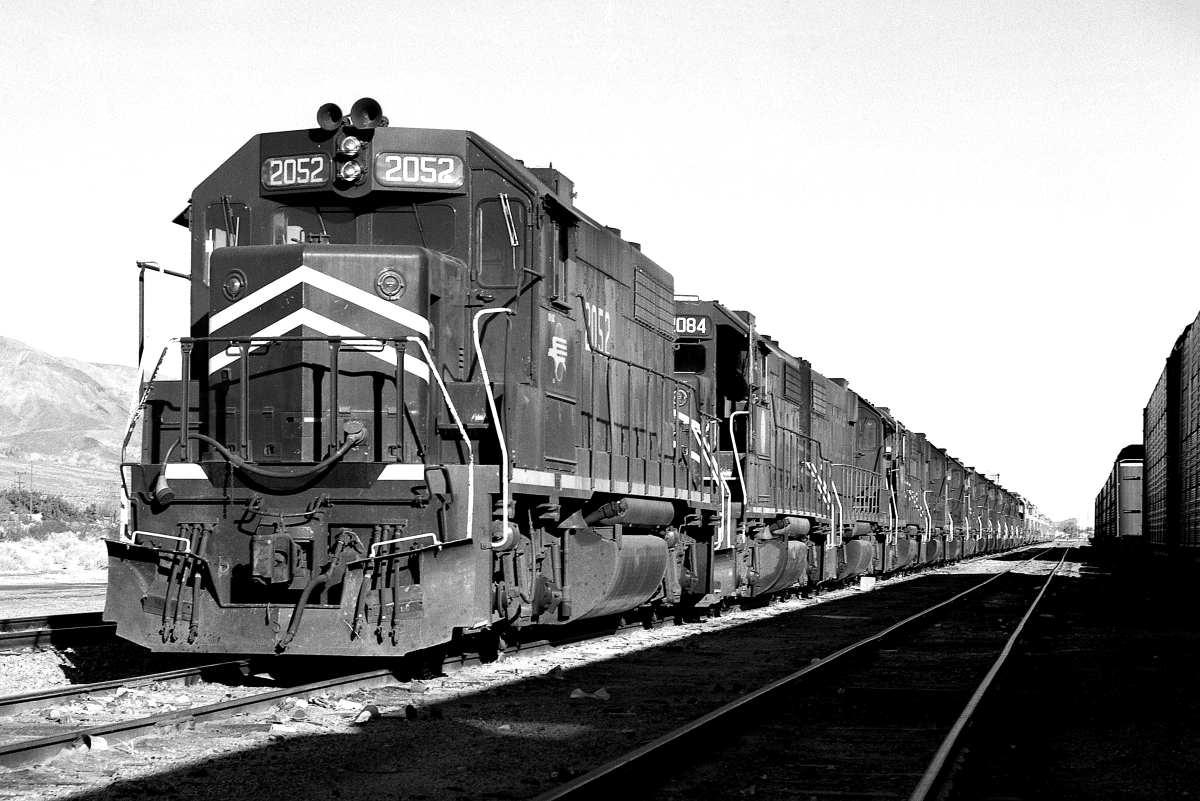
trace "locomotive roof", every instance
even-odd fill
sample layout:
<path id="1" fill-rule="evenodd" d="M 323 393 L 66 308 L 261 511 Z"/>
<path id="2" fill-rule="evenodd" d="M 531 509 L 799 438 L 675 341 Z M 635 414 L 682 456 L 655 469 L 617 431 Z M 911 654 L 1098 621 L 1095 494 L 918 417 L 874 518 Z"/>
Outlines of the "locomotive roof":
<path id="1" fill-rule="evenodd" d="M 669 287 L 674 285 L 672 274 L 640 252 L 640 246 L 636 246 L 621 237 L 616 229 L 607 227 L 574 206 L 570 183 L 561 194 L 536 174 L 534 170 L 473 131 L 462 129 L 415 128 L 385 126 L 372 129 L 377 139 L 405 141 L 406 146 L 414 146 L 417 152 L 453 152 L 465 157 L 472 144 L 501 167 L 513 183 L 551 208 L 553 213 L 567 217 L 601 232 L 606 236 L 620 239 L 636 252 L 636 265 L 653 278 Z M 320 142 L 328 141 L 336 133 L 320 128 L 262 132 L 252 137 L 233 155 L 196 187 L 196 195 L 202 195 L 202 188 L 218 175 L 251 153 L 258 154 L 264 138 L 273 139 L 292 137 L 299 141 Z M 188 225 L 190 206 L 174 220 L 179 224 Z M 376 187 L 372 192 L 385 192 L 390 190 Z"/>

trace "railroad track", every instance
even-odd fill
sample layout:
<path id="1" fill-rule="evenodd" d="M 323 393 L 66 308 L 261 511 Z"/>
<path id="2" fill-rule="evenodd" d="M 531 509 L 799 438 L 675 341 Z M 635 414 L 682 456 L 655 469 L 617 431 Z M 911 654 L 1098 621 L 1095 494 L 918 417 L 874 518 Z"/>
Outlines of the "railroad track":
<path id="1" fill-rule="evenodd" d="M 0 620 L 0 650 L 11 650 L 34 646 L 47 646 L 66 647 L 86 643 L 101 642 L 115 636 L 115 624 L 103 621 L 101 612 L 91 612 L 37 617 L 29 617 Z"/>
<path id="2" fill-rule="evenodd" d="M 289 697 L 328 693 L 333 696 L 348 694 L 356 690 L 385 686 L 399 682 L 391 670 L 375 670 L 294 687 L 288 687 L 231 700 L 70 731 L 46 737 L 0 746 L 0 767 L 13 768 L 47 760 L 80 742 L 87 744 L 100 736 L 109 744 L 123 742 L 166 730 L 179 729 L 193 723 L 244 713 L 263 712 Z"/>
<path id="3" fill-rule="evenodd" d="M 334 677 L 299 685 L 290 685 L 245 697 L 95 726 L 69 727 L 61 733 L 0 746 L 0 768 L 14 768 L 44 761 L 93 738 L 102 737 L 109 743 L 123 742 L 197 722 L 268 710 L 286 698 L 326 694 L 335 697 L 361 690 L 403 683 L 403 677 L 419 672 L 428 662 L 414 664 L 399 659 L 393 667 Z M 125 688 L 149 686 L 189 686 L 204 681 L 237 683 L 257 670 L 270 670 L 269 664 L 243 659 L 210 664 L 116 680 L 55 688 L 18 695 L 0 697 L 0 719 Z M 529 641 L 503 649 L 506 655 L 534 653 L 569 644 L 605 638 L 616 632 L 611 628 L 599 632 L 574 634 L 560 638 Z M 441 672 L 451 674 L 485 660 L 477 654 L 458 654 L 441 659 Z M 644 627 L 643 623 L 631 623 L 617 627 L 617 631 Z"/>
<path id="4" fill-rule="evenodd" d="M 89 696 L 115 691 L 122 687 L 129 688 L 138 688 L 151 685 L 168 686 L 189 686 L 205 681 L 219 681 L 223 678 L 246 675 L 250 668 L 250 660 L 234 660 L 115 680 L 50 688 L 21 694 L 0 697 L 0 718 L 10 717 L 31 710 L 49 706 L 67 704 Z"/>
<path id="5" fill-rule="evenodd" d="M 539 796 L 537 801 L 588 799 L 612 794 L 659 799 L 749 795 L 786 796 L 806 799 L 895 797 L 923 801 L 940 786 L 961 735 L 1068 553 L 1068 547 L 1030 601 L 1031 587 L 1010 580 L 1014 566 L 962 592 L 841 649 Z M 998 632 L 992 622 L 1003 613 L 1014 630 Z"/>
<path id="6" fill-rule="evenodd" d="M 0 746 L 0 767 L 14 768 L 42 761 L 101 736 L 110 743 L 122 742 L 197 722 L 268 710 L 285 698 L 327 694 L 331 696 L 344 695 L 360 690 L 403 683 L 401 676 L 417 675 L 411 663 L 362 673 L 330 677 L 322 681 L 283 687 L 241 698 L 96 726 L 71 726 L 53 735 Z M 111 692 L 121 687 L 134 687 L 151 684 L 168 685 L 189 685 L 201 681 L 233 677 L 235 683 L 248 674 L 272 668 L 247 660 L 237 660 L 107 682 L 59 688 L 0 699 L 0 717 L 67 703 L 77 699 Z M 590 633 L 575 632 L 565 637 L 527 642 L 505 649 L 505 654 L 532 653 L 571 643 L 603 638 L 623 629 L 642 628 L 645 623 L 632 623 L 617 628 L 609 627 Z M 441 660 L 441 672 L 448 674 L 483 661 L 477 656 L 456 655 Z M 965 561 L 990 557 L 980 556 Z"/>

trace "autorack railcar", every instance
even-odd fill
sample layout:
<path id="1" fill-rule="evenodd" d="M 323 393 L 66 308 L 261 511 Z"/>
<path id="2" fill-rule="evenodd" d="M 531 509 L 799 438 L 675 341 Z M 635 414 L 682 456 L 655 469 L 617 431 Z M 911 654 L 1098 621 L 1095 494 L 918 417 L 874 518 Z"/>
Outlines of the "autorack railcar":
<path id="1" fill-rule="evenodd" d="M 1194 321 L 1178 337 L 1166 360 L 1164 368 L 1143 412 L 1144 464 L 1142 511 L 1143 536 L 1152 555 L 1167 558 L 1179 566 L 1200 564 L 1200 494 L 1195 489 L 1200 486 L 1200 376 L 1195 375 L 1200 360 L 1200 338 Z"/>

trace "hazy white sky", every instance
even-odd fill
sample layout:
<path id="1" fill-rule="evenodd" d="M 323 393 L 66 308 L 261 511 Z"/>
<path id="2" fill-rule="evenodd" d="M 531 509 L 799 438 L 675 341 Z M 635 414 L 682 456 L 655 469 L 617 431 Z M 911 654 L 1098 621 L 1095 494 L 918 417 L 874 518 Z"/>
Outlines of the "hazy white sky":
<path id="1" fill-rule="evenodd" d="M 676 289 L 754 311 L 763 330 L 827 375 L 848 377 L 853 387 L 956 455 L 1031 498 L 1053 517 L 1090 517 L 1092 501 L 1119 447 L 1141 439 L 1141 411 L 1174 338 L 1200 308 L 1196 222 L 1200 214 L 1200 5 L 1192 0 L 1004 0 L 773 2 L 351 2 L 60 2 L 0 0 L 0 94 L 8 119 L 0 128 L 0 149 L 10 161 L 0 199 L 4 230 L 0 333 L 53 353 L 131 365 L 136 352 L 136 258 L 187 271 L 187 232 L 171 223 L 197 183 L 256 132 L 311 127 L 319 104 L 374 96 L 395 126 L 471 128 L 530 165 L 552 162 L 576 182 L 579 207 L 625 234 L 676 276 Z M 151 298 L 164 302 L 183 294 L 159 277 Z"/>

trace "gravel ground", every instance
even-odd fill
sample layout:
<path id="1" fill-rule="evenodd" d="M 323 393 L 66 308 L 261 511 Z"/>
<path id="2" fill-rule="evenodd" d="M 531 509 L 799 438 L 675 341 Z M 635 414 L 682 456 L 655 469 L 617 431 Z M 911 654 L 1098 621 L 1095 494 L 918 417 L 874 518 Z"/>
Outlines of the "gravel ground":
<path id="1" fill-rule="evenodd" d="M 0 575 L 0 618 L 16 618 L 99 611 L 104 608 L 107 570 L 85 571 L 62 571 L 40 574 L 14 574 Z M 0 651 L 0 695 L 11 695 L 49 687 L 99 680 L 85 677 L 93 672 L 88 668 L 95 663 L 93 647 L 78 649 L 30 648 L 13 651 Z M 142 655 L 129 652 L 139 649 L 123 648 L 121 663 Z"/>
<path id="2" fill-rule="evenodd" d="M 0 798 L 143 798 L 165 795 L 207 799 L 218 792 L 230 797 L 285 798 L 528 798 L 768 682 L 977 582 L 973 574 L 1000 571 L 1012 561 L 980 560 L 880 583 L 875 591 L 839 590 L 809 600 L 793 599 L 759 609 L 734 611 L 694 624 L 628 632 L 618 636 L 510 658 L 429 681 L 357 693 L 340 706 L 333 699 L 298 699 L 267 714 L 238 717 L 107 749 L 66 753 L 46 765 L 0 774 Z M 380 717 L 360 714 L 374 706 Z M 1049 569 L 1034 562 L 1029 571 Z"/>

